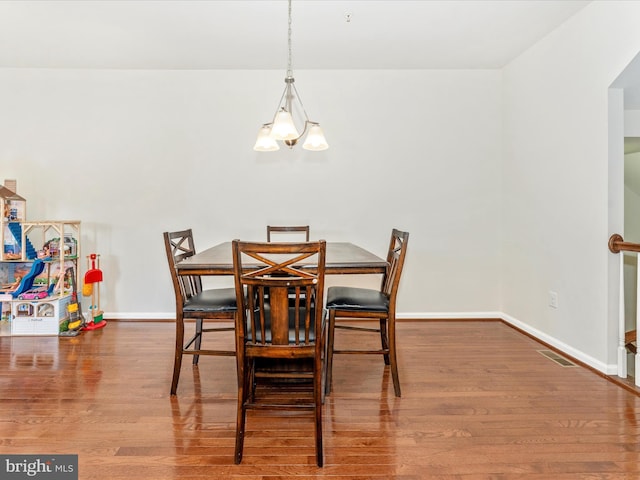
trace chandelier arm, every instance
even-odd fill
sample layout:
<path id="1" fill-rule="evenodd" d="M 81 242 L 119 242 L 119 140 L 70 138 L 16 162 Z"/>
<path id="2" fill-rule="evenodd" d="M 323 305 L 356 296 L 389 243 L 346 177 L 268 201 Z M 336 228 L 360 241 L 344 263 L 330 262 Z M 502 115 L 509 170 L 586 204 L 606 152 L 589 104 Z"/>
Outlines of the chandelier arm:
<path id="1" fill-rule="evenodd" d="M 293 77 L 287 77 L 285 80 L 286 84 L 275 114 L 272 123 L 274 123 L 276 117 L 282 106 L 284 100 L 286 103 L 284 107 L 292 116 L 293 120 L 293 105 L 292 98 L 294 94 L 299 104 L 304 115 L 304 123 L 302 132 L 294 139 L 289 140 L 294 144 L 305 135 L 310 125 L 316 125 L 319 123 L 310 121 L 299 94 L 295 86 Z"/>
<path id="2" fill-rule="evenodd" d="M 302 132 L 299 134 L 300 135 L 291 141 L 297 142 L 298 141 L 304 136 L 308 129 L 308 125 L 314 123 L 307 120 L 304 122 L 304 126 Z"/>
<path id="3" fill-rule="evenodd" d="M 294 144 L 303 137 L 306 133 L 310 124 L 316 124 L 316 122 L 311 122 L 308 117 L 307 113 L 304 107 L 303 103 L 297 90 L 294 83 L 290 82 L 286 87 L 293 90 L 294 95 L 298 102 L 304 115 L 304 123 L 303 128 L 299 135 L 293 140 Z M 293 116 L 292 104 L 291 104 L 289 112 Z"/>
<path id="4" fill-rule="evenodd" d="M 309 118 L 305 109 L 303 103 L 297 90 L 294 83 L 291 83 L 292 88 L 295 93 L 296 98 L 297 98 L 302 110 L 303 114 L 304 114 L 305 124 L 309 122 Z M 306 124 L 305 127 L 306 129 Z"/>
<path id="5" fill-rule="evenodd" d="M 271 122 L 271 126 L 274 123 L 277 115 L 280 110 L 288 90 L 288 85 L 286 85 L 284 90 L 281 96 Z"/>

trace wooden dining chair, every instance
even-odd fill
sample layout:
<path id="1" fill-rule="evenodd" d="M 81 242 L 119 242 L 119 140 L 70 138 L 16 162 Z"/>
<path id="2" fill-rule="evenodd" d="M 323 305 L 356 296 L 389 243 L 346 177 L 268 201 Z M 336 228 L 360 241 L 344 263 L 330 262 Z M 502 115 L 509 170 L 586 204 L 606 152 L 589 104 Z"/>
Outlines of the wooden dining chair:
<path id="1" fill-rule="evenodd" d="M 307 410 L 314 413 L 315 450 L 317 466 L 323 466 L 322 423 L 323 378 L 326 329 L 323 302 L 326 242 L 288 243 L 259 243 L 234 240 L 232 244 L 235 284 L 239 308 L 236 320 L 236 344 L 239 380 L 235 454 L 234 460 L 237 465 L 242 461 L 247 409 Z M 306 259 L 312 260 L 311 269 L 308 264 L 303 268 L 295 265 Z M 265 267 L 248 267 L 247 262 L 256 260 Z M 288 295 L 292 288 L 297 294 L 292 303 Z"/>
<path id="2" fill-rule="evenodd" d="M 267 225 L 267 242 L 271 242 L 272 233 L 281 234 L 299 234 L 301 235 L 296 237 L 301 239 L 303 234 L 305 238 L 304 241 L 309 242 L 310 234 L 310 229 L 309 225 L 285 226 L 279 226 Z"/>
<path id="3" fill-rule="evenodd" d="M 331 389 L 333 354 L 383 354 L 385 364 L 390 366 L 396 396 L 401 397 L 401 390 L 398 372 L 396 346 L 395 310 L 397 293 L 406 253 L 408 243 L 409 233 L 393 228 L 387 256 L 387 267 L 379 290 L 363 288 L 339 286 L 328 287 L 326 307 L 329 313 L 327 360 L 326 394 L 330 393 Z M 368 332 L 379 332 L 381 341 L 381 349 L 334 349 L 335 330 L 340 328 Z M 350 321 L 357 320 L 367 320 L 379 321 L 379 327 L 375 328 L 338 323 L 342 320 Z"/>
<path id="4" fill-rule="evenodd" d="M 286 241 L 304 241 L 308 242 L 310 237 L 310 229 L 309 225 L 278 226 L 267 225 L 267 242 L 272 242 L 272 234 L 275 234 L 274 238 L 286 239 Z M 289 296 L 293 299 L 295 296 L 295 292 L 291 292 Z"/>
<path id="5" fill-rule="evenodd" d="M 177 263 L 196 254 L 192 229 L 179 231 L 164 232 L 164 242 L 175 295 L 176 327 L 174 366 L 170 393 L 175 396 L 180 374 L 183 355 L 188 354 L 193 355 L 193 365 L 197 365 L 201 355 L 235 356 L 235 349 L 202 349 L 202 338 L 204 333 L 231 331 L 235 330 L 234 321 L 237 310 L 235 288 L 220 288 L 203 290 L 200 275 L 178 275 L 176 267 Z M 195 320 L 195 333 L 185 342 L 185 322 L 188 318 Z M 204 320 L 214 322 L 226 324 L 226 326 L 204 327 Z"/>

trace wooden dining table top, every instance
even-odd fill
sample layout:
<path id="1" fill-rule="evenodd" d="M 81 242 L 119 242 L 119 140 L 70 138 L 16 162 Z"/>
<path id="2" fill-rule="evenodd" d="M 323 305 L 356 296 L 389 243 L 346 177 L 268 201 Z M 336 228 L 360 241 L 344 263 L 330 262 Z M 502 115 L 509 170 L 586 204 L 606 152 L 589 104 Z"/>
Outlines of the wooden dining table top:
<path id="1" fill-rule="evenodd" d="M 326 242 L 325 274 L 373 274 L 384 273 L 388 265 L 386 260 L 353 243 L 345 242 Z M 223 242 L 200 252 L 176 264 L 178 274 L 183 275 L 233 275 L 232 242 Z M 256 262 L 256 267 L 261 266 Z"/>

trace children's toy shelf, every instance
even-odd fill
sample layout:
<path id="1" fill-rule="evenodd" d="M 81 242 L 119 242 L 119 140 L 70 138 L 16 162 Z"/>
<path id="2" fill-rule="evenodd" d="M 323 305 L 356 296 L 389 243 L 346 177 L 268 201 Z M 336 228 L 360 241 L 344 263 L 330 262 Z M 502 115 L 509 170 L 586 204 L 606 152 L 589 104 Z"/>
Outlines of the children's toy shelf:
<path id="1" fill-rule="evenodd" d="M 80 221 L 19 221 L 16 215 L 4 215 L 0 231 L 3 248 L 0 259 L 0 307 L 2 328 L 0 335 L 58 335 L 60 326 L 68 314 L 67 306 L 77 294 L 76 287 L 79 283 L 78 260 L 80 253 Z"/>

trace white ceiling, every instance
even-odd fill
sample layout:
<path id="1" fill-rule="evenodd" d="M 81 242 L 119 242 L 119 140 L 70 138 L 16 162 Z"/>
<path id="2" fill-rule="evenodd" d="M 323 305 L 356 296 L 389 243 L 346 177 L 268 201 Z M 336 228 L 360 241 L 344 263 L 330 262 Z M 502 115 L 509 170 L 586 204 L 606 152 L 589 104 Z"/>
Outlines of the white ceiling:
<path id="1" fill-rule="evenodd" d="M 0 0 L 0 68 L 209 69 L 287 69 L 287 0 Z M 293 68 L 298 69 L 493 69 L 502 67 L 591 2 L 584 0 L 293 0 Z M 624 89 L 625 109 L 640 109 L 640 55 L 613 85 Z"/>
<path id="2" fill-rule="evenodd" d="M 286 69 L 287 49 L 287 2 L 283 0 L 212 0 L 206 1 L 172 0 L 36 1 L 0 0 L 0 67 L 149 69 Z M 293 0 L 293 67 L 303 69 L 455 69 L 500 68 L 591 2 L 579 0 L 445 0 L 387 1 L 341 0 Z"/>

